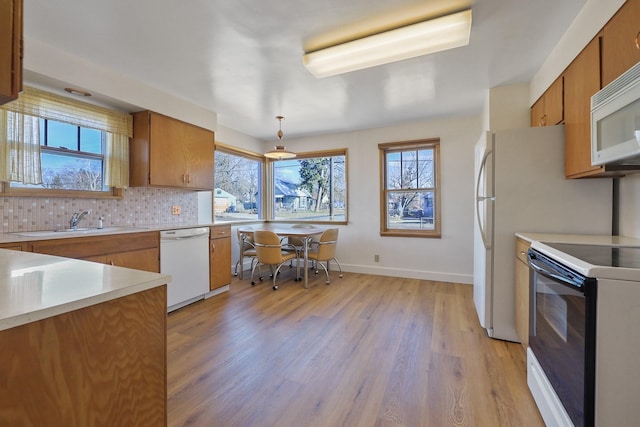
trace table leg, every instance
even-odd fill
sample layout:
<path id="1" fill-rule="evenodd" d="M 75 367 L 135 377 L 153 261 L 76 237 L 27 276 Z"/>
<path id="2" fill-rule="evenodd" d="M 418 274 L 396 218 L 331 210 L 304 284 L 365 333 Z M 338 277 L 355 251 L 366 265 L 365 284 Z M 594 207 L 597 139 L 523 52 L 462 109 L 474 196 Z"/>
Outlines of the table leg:
<path id="1" fill-rule="evenodd" d="M 307 289 L 308 287 L 308 250 L 309 242 L 313 239 L 309 236 L 308 236 L 303 239 L 304 257 L 304 288 Z"/>
<path id="2" fill-rule="evenodd" d="M 243 259 L 244 237 L 245 236 L 241 233 L 240 232 L 238 241 L 239 245 L 239 275 L 238 275 L 241 280 L 243 280 L 243 274 L 244 268 Z"/>

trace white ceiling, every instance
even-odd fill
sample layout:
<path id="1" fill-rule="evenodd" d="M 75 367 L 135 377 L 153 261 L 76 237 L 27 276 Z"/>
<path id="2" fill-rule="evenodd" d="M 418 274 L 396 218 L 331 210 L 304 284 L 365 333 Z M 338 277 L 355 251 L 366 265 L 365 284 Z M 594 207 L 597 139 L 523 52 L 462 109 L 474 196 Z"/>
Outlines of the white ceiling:
<path id="1" fill-rule="evenodd" d="M 529 81 L 584 4 L 584 0 L 311 0 L 25 0 L 25 38 L 43 43 L 181 98 L 217 113 L 219 124 L 261 139 L 272 140 L 278 127 L 277 114 L 287 117 L 282 126 L 286 137 L 372 128 L 425 118 L 480 113 L 488 88 Z M 474 14 L 469 46 L 448 51 L 318 80 L 301 65 L 304 51 L 372 30 L 384 28 L 384 19 L 396 22 L 414 21 L 461 9 L 470 5 Z M 24 79 L 37 79 L 26 70 Z"/>

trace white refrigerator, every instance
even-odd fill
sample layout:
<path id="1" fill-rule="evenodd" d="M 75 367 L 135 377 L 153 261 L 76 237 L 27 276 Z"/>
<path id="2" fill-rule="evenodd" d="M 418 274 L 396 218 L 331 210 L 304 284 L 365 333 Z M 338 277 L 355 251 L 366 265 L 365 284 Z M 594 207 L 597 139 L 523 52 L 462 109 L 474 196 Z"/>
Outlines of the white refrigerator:
<path id="1" fill-rule="evenodd" d="M 515 327 L 515 232 L 583 234 L 612 234 L 612 178 L 584 179 L 564 179 L 564 125 L 487 132 L 475 146 L 474 280 L 474 301 L 481 325 L 492 338 L 518 342 Z"/>

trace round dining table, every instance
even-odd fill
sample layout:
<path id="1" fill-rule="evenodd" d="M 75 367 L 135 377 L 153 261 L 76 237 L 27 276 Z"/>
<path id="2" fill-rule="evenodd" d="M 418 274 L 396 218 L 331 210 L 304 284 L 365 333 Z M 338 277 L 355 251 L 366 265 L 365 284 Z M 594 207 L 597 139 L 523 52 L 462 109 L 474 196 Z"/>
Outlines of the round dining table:
<path id="1" fill-rule="evenodd" d="M 246 237 L 252 239 L 254 231 L 265 230 L 271 231 L 282 237 L 295 237 L 299 239 L 304 243 L 302 249 L 304 256 L 303 255 L 304 266 L 304 287 L 308 289 L 308 255 L 309 245 L 313 238 L 322 234 L 326 230 L 315 226 L 303 227 L 298 226 L 296 227 L 285 224 L 267 224 L 241 226 L 237 229 L 240 237 L 238 244 L 240 248 L 240 278 L 243 279 L 243 246 Z"/>

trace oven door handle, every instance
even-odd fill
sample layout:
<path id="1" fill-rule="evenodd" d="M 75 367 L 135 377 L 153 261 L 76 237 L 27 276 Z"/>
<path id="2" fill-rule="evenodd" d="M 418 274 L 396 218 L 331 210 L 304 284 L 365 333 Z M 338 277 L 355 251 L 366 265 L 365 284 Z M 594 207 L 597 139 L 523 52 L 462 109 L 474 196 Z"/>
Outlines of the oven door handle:
<path id="1" fill-rule="evenodd" d="M 554 267 L 538 260 L 535 254 L 529 253 L 528 256 L 529 266 L 535 271 L 566 286 L 576 289 L 581 292 L 584 292 L 584 282 L 574 275 L 568 272 L 553 268 Z"/>

